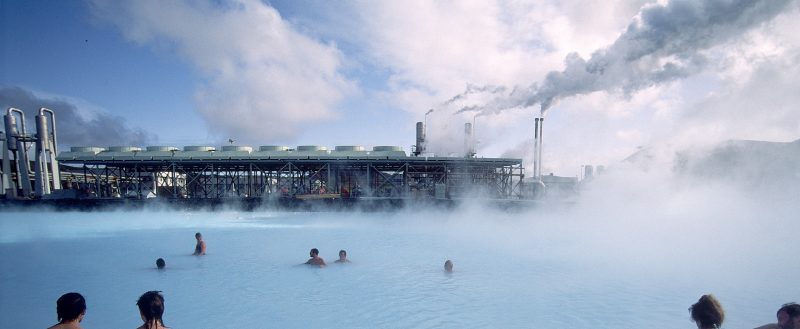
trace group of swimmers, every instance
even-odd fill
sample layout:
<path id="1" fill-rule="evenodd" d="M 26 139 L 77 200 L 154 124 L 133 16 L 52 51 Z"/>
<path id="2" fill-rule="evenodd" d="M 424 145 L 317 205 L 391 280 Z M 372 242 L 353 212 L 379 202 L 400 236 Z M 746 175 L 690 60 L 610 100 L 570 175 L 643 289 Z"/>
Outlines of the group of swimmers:
<path id="1" fill-rule="evenodd" d="M 304 264 L 322 267 L 328 266 L 323 258 L 319 256 L 319 250 L 316 248 L 312 248 L 309 253 L 310 259 Z M 206 255 L 206 244 L 201 233 L 197 232 L 195 235 L 196 243 L 195 249 L 193 255 Z M 334 263 L 350 263 L 351 261 L 347 258 L 347 254 L 346 250 L 339 250 L 339 258 Z M 446 272 L 453 272 L 453 263 L 450 259 L 445 261 L 444 268 Z M 165 269 L 166 263 L 163 258 L 158 258 L 156 261 L 156 265 L 158 269 Z"/>
<path id="2" fill-rule="evenodd" d="M 83 296 L 76 292 L 72 292 L 62 295 L 57 301 L 57 315 L 58 323 L 47 329 L 81 329 L 80 323 L 83 319 L 86 313 L 86 302 Z M 142 294 L 136 302 L 143 324 L 136 329 L 162 329 L 169 328 L 164 325 L 162 317 L 164 312 L 164 298 L 159 291 L 149 291 Z"/>
<path id="3" fill-rule="evenodd" d="M 328 266 L 323 258 L 319 256 L 319 250 L 316 248 L 312 248 L 309 253 L 310 259 L 303 264 L 322 267 Z M 336 260 L 335 263 L 350 263 L 351 261 L 347 258 L 347 254 L 346 250 L 339 250 L 339 259 Z M 453 272 L 453 262 L 448 259 L 444 265 L 444 270 L 447 272 Z"/>
<path id="4" fill-rule="evenodd" d="M 57 318 L 59 322 L 47 329 L 79 329 L 86 312 L 86 303 L 84 297 L 80 294 L 76 292 L 71 292 L 63 295 L 57 300 Z M 137 329 L 159 329 L 166 328 L 162 318 L 164 311 L 164 298 L 159 291 L 149 291 L 140 296 L 137 302 L 141 318 L 145 322 Z M 196 232 L 195 237 L 197 241 L 193 255 L 206 255 L 206 245 L 201 232 Z M 166 261 L 162 258 L 156 259 L 156 267 L 162 271 L 166 266 Z"/>
<path id="5" fill-rule="evenodd" d="M 198 256 L 206 254 L 206 244 L 201 233 L 199 231 L 194 235 L 197 242 L 193 254 Z M 162 258 L 158 258 L 156 261 L 156 266 L 159 270 L 163 270 L 166 266 L 166 261 Z"/>
<path id="6" fill-rule="evenodd" d="M 720 329 L 724 320 L 725 314 L 720 302 L 711 294 L 701 296 L 697 303 L 693 304 L 689 309 L 692 319 L 696 324 L 698 329 Z M 761 326 L 754 329 L 800 329 L 800 304 L 794 303 L 788 303 L 783 305 L 776 313 L 777 319 L 777 323 L 773 323 Z"/>

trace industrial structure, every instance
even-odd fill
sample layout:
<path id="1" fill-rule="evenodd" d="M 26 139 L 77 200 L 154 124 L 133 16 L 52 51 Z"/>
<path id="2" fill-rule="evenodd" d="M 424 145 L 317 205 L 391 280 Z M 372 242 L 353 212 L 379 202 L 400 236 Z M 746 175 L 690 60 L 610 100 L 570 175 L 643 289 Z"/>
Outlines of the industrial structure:
<path id="1" fill-rule="evenodd" d="M 210 199 L 217 200 L 231 198 L 311 200 L 318 199 L 405 199 L 455 199 L 472 197 L 509 200 L 522 198 L 524 171 L 521 158 L 476 158 L 471 124 L 465 125 L 465 153 L 461 156 L 437 156 L 426 151 L 425 123 L 417 123 L 416 147 L 409 155 L 398 146 L 375 146 L 369 150 L 361 146 L 336 146 L 332 151 L 323 146 L 305 145 L 294 148 L 272 145 L 255 148 L 245 146 L 227 145 L 220 148 L 209 146 L 186 146 L 181 148 L 166 146 L 148 146 L 144 148 L 129 146 L 95 147 L 78 146 L 57 155 L 54 112 L 43 108 L 36 117 L 36 134 L 28 134 L 22 111 L 10 108 L 5 116 L 5 132 L 2 136 L 3 150 L 2 188 L 6 199 L 37 199 L 60 198 L 78 199 L 107 198 L 144 199 L 154 197 L 176 199 Z M 36 157 L 31 171 L 29 159 L 30 154 Z"/>
<path id="2" fill-rule="evenodd" d="M 57 140 L 55 118 L 54 112 L 45 108 L 41 108 L 35 118 L 36 134 L 28 134 L 24 114 L 21 110 L 14 108 L 9 108 L 4 116 L 5 133 L 0 135 L 0 141 L 2 145 L 2 172 L 0 172 L 0 187 L 5 197 L 10 199 L 21 198 L 34 198 L 48 195 L 57 190 L 61 190 L 60 168 L 56 158 L 57 150 Z M 29 154 L 30 146 L 35 146 L 33 154 Z M 33 156 L 33 171 L 30 164 L 31 155 Z M 34 175 L 31 181 L 31 173 Z"/>

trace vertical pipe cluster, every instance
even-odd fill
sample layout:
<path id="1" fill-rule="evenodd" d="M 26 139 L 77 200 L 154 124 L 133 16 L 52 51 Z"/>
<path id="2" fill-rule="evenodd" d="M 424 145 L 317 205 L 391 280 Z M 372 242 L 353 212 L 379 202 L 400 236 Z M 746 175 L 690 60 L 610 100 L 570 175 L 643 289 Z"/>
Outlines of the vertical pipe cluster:
<path id="1" fill-rule="evenodd" d="M 35 116 L 36 133 L 32 136 L 28 136 L 24 112 L 15 108 L 9 108 L 4 116 L 5 132 L 3 143 L 2 184 L 3 192 L 7 198 L 28 197 L 32 194 L 37 197 L 41 197 L 61 188 L 60 181 L 60 173 L 56 159 L 57 153 L 57 136 L 55 126 L 55 113 L 47 108 L 40 108 L 39 114 Z M 34 165 L 34 186 L 31 186 L 30 175 L 30 165 L 28 152 L 31 141 L 35 144 Z"/>

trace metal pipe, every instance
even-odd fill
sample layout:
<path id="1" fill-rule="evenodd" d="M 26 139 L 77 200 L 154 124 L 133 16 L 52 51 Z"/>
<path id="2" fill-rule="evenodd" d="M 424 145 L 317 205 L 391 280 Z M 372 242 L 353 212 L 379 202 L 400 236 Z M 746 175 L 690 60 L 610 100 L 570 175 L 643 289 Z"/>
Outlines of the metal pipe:
<path id="1" fill-rule="evenodd" d="M 54 111 L 46 108 L 40 108 L 40 116 L 45 116 L 45 112 L 50 114 L 50 126 L 52 130 L 52 138 L 48 139 L 51 144 L 52 145 L 48 145 L 49 149 L 53 153 L 50 153 L 50 160 L 51 170 L 53 182 L 53 190 L 61 190 L 60 177 L 60 172 L 58 164 L 56 158 L 58 154 L 57 149 L 57 135 L 55 115 Z"/>
<path id="2" fill-rule="evenodd" d="M 29 171 L 29 164 L 27 154 L 26 142 L 24 140 L 27 134 L 24 112 L 11 106 L 7 111 L 6 120 L 6 124 L 8 129 L 7 134 L 14 137 L 17 156 L 17 174 L 19 182 L 19 185 L 22 189 L 24 196 L 26 197 L 30 195 L 32 187 L 31 187 Z M 18 134 L 17 123 L 15 122 L 13 113 L 18 113 L 20 118 L 22 135 Z"/>
<path id="3" fill-rule="evenodd" d="M 34 173 L 35 181 L 34 192 L 36 196 L 41 197 L 49 193 L 50 191 L 49 176 L 47 168 L 47 157 L 48 137 L 47 120 L 44 115 L 37 115 L 35 118 L 36 133 L 35 144 L 35 160 Z"/>

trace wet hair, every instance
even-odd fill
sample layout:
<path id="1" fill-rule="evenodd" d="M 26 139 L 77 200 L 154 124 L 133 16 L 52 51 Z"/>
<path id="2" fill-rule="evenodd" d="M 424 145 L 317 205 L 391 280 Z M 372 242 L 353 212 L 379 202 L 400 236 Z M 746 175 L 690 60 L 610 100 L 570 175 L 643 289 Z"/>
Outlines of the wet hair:
<path id="1" fill-rule="evenodd" d="M 57 314 L 59 322 L 67 321 L 71 321 L 77 318 L 86 311 L 86 305 L 84 297 L 80 294 L 75 292 L 71 292 L 65 294 L 58 298 L 57 303 Z"/>
<path id="2" fill-rule="evenodd" d="M 195 235 L 196 238 L 202 237 L 202 234 L 199 232 L 198 231 Z"/>
<path id="3" fill-rule="evenodd" d="M 782 305 L 782 307 L 775 313 L 785 312 L 789 315 L 790 319 L 795 317 L 800 316 L 800 304 L 799 304 L 792 302 L 791 303 L 787 303 Z"/>
<path id="4" fill-rule="evenodd" d="M 166 265 L 164 259 L 162 258 L 158 258 L 156 261 L 157 268 L 159 269 L 163 269 L 165 266 Z"/>
<path id="5" fill-rule="evenodd" d="M 319 250 L 316 248 L 312 248 L 310 251 L 311 254 L 315 254 L 317 255 L 319 254 Z"/>
<path id="6" fill-rule="evenodd" d="M 157 321 L 161 326 L 165 326 L 162 318 L 164 310 L 164 298 L 160 293 L 160 291 L 148 291 L 141 296 L 136 303 L 141 313 L 145 320 L 145 326 L 149 329 L 152 321 Z"/>
<path id="7" fill-rule="evenodd" d="M 340 250 L 339 252 L 339 256 L 340 255 L 344 254 L 346 257 L 347 253 L 345 250 Z"/>
<path id="8" fill-rule="evenodd" d="M 691 316 L 694 321 L 699 324 L 701 328 L 719 328 L 722 324 L 724 320 L 724 311 L 718 300 L 713 295 L 707 294 L 709 295 L 703 295 L 698 301 L 690 307 Z"/>
<path id="9" fill-rule="evenodd" d="M 453 262 L 451 260 L 447 260 L 444 265 L 445 270 L 448 271 L 452 271 L 453 266 Z"/>

